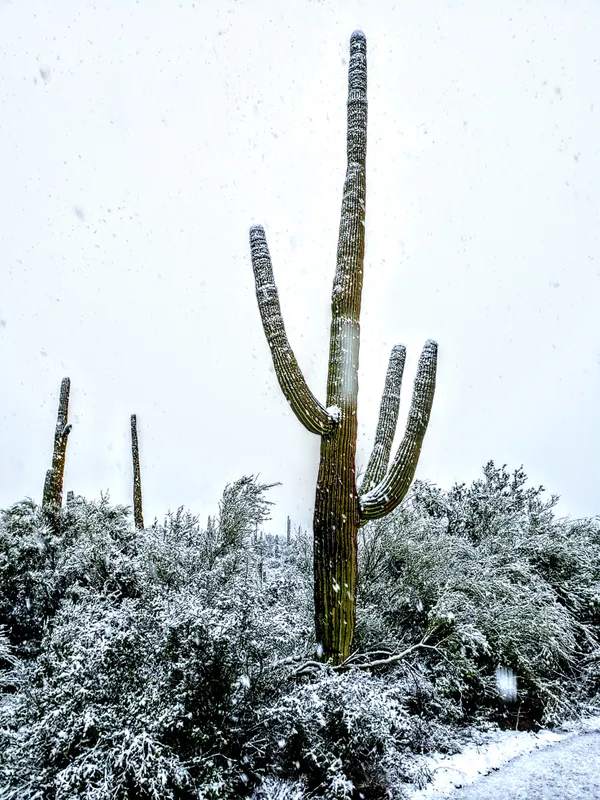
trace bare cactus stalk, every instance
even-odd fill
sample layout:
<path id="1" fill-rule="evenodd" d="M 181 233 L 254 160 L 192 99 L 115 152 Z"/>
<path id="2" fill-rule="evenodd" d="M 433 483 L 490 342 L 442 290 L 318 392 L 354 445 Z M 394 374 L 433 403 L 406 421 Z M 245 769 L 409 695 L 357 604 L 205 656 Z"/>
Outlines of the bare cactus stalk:
<path id="1" fill-rule="evenodd" d="M 260 225 L 250 228 L 250 248 L 259 310 L 278 381 L 296 416 L 307 429 L 322 436 L 313 525 L 315 625 L 317 642 L 321 645 L 324 659 L 339 664 L 348 657 L 354 635 L 357 579 L 357 535 L 360 524 L 390 513 L 403 499 L 413 479 L 430 414 L 434 396 L 438 345 L 429 339 L 421 353 L 406 432 L 389 470 L 389 459 L 397 422 L 405 349 L 401 344 L 392 349 L 381 404 L 374 447 L 359 491 L 356 484 L 357 407 L 360 317 L 365 241 L 367 98 L 366 38 L 360 30 L 351 35 L 348 84 L 347 169 L 343 194 L 333 294 L 326 406 L 322 405 L 310 391 L 289 344 L 282 317 L 264 230 Z"/>
<path id="2" fill-rule="evenodd" d="M 287 520 L 286 541 L 288 546 L 289 546 L 291 541 L 291 520 L 289 516 L 287 516 Z"/>
<path id="3" fill-rule="evenodd" d="M 140 465 L 136 415 L 134 413 L 131 417 L 132 462 L 133 460 L 133 498 L 134 524 L 137 529 L 144 529 L 142 506 L 142 495 Z"/>
<path id="4" fill-rule="evenodd" d="M 42 506 L 45 510 L 56 510 L 61 508 L 67 443 L 68 436 L 73 426 L 68 423 L 68 410 L 70 387 L 70 379 L 66 376 L 61 383 L 59 402 L 55 432 L 52 462 L 52 468 L 47 471 L 44 486 Z"/>

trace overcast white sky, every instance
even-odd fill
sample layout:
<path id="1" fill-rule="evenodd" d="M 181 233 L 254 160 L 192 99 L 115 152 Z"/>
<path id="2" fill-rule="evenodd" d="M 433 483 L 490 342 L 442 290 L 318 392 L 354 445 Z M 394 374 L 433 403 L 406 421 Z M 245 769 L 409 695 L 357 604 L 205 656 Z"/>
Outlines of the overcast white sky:
<path id="1" fill-rule="evenodd" d="M 419 352 L 427 337 L 439 341 L 438 389 L 417 475 L 447 488 L 456 480 L 471 482 L 488 459 L 525 469 L 532 482 L 562 495 L 560 510 L 577 516 L 600 513 L 600 256 L 598 252 L 600 193 L 600 4 L 591 0 L 437 2 L 221 0 L 107 0 L 94 4 L 80 0 L 0 0 L 0 417 L 0 507 L 41 492 L 50 460 L 61 377 L 73 380 L 65 487 L 92 499 L 108 488 L 113 502 L 131 503 L 130 413 L 138 413 L 145 522 L 183 504 L 203 516 L 215 512 L 224 485 L 249 472 L 283 485 L 270 493 L 277 505 L 268 529 L 284 533 L 287 513 L 296 525 L 310 526 L 320 441 L 301 426 L 279 391 L 257 309 L 248 244 L 248 227 L 258 222 L 266 228 L 288 334 L 311 388 L 324 401 L 331 292 L 344 173 L 348 41 L 354 28 L 365 30 L 368 47 L 367 241 L 359 380 L 359 465 L 368 460 L 390 348 L 401 341 L 408 348 L 399 431 L 401 437 Z"/>

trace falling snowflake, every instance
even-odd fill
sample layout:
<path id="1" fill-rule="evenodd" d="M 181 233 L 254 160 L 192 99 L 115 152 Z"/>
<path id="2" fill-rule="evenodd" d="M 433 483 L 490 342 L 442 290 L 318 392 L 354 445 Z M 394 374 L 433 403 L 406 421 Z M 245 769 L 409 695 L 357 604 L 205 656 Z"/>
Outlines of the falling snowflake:
<path id="1" fill-rule="evenodd" d="M 495 676 L 498 692 L 504 701 L 514 702 L 517 697 L 517 684 L 516 677 L 511 669 L 502 667 L 497 667 Z"/>

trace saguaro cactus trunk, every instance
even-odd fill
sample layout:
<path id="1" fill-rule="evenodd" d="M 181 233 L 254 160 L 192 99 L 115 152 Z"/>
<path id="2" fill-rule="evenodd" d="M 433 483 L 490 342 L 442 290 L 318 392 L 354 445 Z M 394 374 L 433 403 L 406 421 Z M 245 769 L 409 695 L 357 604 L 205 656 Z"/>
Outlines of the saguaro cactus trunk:
<path id="1" fill-rule="evenodd" d="M 52 467 L 47 472 L 44 487 L 42 506 L 45 510 L 58 509 L 62 506 L 62 499 L 67 440 L 72 427 L 68 422 L 68 410 L 70 387 L 70 379 L 66 376 L 61 383 L 57 420 L 55 432 L 52 462 Z"/>
<path id="2" fill-rule="evenodd" d="M 131 418 L 132 459 L 133 463 L 133 498 L 134 524 L 137 529 L 144 529 L 142 507 L 142 497 L 139 448 L 137 432 L 137 421 L 135 413 Z"/>
<path id="3" fill-rule="evenodd" d="M 357 577 L 357 531 L 367 520 L 382 517 L 397 507 L 408 491 L 415 472 L 434 397 L 438 345 L 430 339 L 421 353 L 406 432 L 389 469 L 388 464 L 397 422 L 405 349 L 401 344 L 392 349 L 380 410 L 374 446 L 360 489 L 356 484 L 357 411 L 360 316 L 365 239 L 367 84 L 366 39 L 362 31 L 355 31 L 350 38 L 347 143 L 347 171 L 344 185 L 332 303 L 332 313 L 326 405 L 322 405 L 310 391 L 289 344 L 285 330 L 264 230 L 260 225 L 250 228 L 250 246 L 259 310 L 279 383 L 295 414 L 308 430 L 321 436 L 321 450 L 314 511 L 314 588 L 316 636 L 324 657 L 337 665 L 348 657 L 354 633 Z"/>

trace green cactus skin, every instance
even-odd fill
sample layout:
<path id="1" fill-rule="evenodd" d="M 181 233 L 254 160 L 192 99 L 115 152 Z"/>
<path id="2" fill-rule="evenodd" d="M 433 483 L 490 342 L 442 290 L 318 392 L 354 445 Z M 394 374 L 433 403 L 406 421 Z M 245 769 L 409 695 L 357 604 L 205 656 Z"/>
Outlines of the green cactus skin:
<path id="1" fill-rule="evenodd" d="M 317 400 L 308 387 L 287 339 L 264 230 L 260 225 L 250 228 L 250 247 L 259 310 L 278 381 L 296 416 L 308 430 L 322 437 L 313 522 L 315 629 L 323 660 L 339 664 L 349 656 L 354 634 L 357 578 L 357 535 L 360 525 L 392 512 L 405 497 L 415 473 L 434 398 L 438 345 L 432 340 L 427 341 L 420 357 L 406 431 L 389 471 L 388 466 L 398 415 L 401 384 L 406 352 L 402 344 L 393 348 L 388 367 L 373 450 L 359 491 L 356 484 L 357 401 L 361 303 L 365 240 L 367 97 L 366 37 L 360 30 L 351 34 L 348 84 L 347 169 L 343 193 L 335 275 L 332 296 L 332 313 L 326 407 Z"/>
<path id="2" fill-rule="evenodd" d="M 136 415 L 134 413 L 131 417 L 132 462 L 133 460 L 133 499 L 134 521 L 135 527 L 140 530 L 144 528 L 142 508 L 142 495 L 140 465 Z"/>
<path id="3" fill-rule="evenodd" d="M 72 426 L 68 422 L 68 411 L 70 388 L 70 379 L 66 376 L 61 383 L 59 402 L 55 432 L 52 462 L 52 468 L 47 471 L 44 486 L 42 508 L 46 510 L 59 510 L 62 505 L 63 486 L 67 441 Z"/>

